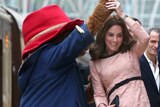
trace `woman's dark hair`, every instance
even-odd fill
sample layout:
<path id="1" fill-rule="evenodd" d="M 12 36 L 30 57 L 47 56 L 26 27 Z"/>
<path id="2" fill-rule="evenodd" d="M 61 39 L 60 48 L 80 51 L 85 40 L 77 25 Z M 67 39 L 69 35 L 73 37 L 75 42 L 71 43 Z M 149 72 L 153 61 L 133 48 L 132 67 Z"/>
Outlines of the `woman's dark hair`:
<path id="1" fill-rule="evenodd" d="M 125 23 L 121 18 L 116 15 L 112 15 L 114 16 L 110 16 L 107 21 L 106 21 L 104 25 L 99 31 L 97 34 L 95 42 L 91 45 L 89 52 L 91 57 L 91 61 L 92 60 L 102 59 L 105 58 L 109 56 L 107 51 L 106 48 L 105 39 L 106 33 L 112 26 L 117 25 L 121 26 L 123 31 L 122 30 L 123 34 L 123 40 L 122 44 L 119 49 L 119 52 L 123 52 L 121 53 L 128 51 L 126 50 L 130 50 L 130 49 L 136 41 L 133 39 L 129 32 Z"/>

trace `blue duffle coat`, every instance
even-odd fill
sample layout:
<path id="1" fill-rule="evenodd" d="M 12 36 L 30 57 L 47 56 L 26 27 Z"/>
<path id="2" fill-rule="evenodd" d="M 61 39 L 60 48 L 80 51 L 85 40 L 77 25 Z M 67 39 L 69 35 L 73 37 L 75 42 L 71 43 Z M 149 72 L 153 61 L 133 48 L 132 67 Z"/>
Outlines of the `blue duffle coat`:
<path id="1" fill-rule="evenodd" d="M 44 45 L 33 53 L 30 57 L 26 59 L 20 68 L 19 71 L 18 81 L 20 90 L 21 90 L 22 94 L 20 102 L 20 107 L 87 107 L 87 101 L 83 86 L 81 75 L 79 71 L 79 68 L 77 64 L 76 59 L 83 50 L 90 44 L 94 41 L 94 39 L 90 32 L 87 29 L 86 25 L 84 24 L 80 27 L 83 29 L 85 33 L 81 34 L 77 29 L 74 29 L 71 33 L 64 41 L 59 44 L 57 44 L 49 43 Z"/>

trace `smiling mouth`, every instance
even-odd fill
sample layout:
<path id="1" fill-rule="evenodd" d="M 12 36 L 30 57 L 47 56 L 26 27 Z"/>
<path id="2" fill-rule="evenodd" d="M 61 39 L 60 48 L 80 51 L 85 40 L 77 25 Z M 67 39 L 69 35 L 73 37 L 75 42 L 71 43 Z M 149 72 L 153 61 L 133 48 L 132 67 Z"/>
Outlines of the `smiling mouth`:
<path id="1" fill-rule="evenodd" d="M 112 46 L 117 46 L 117 44 L 112 44 Z"/>

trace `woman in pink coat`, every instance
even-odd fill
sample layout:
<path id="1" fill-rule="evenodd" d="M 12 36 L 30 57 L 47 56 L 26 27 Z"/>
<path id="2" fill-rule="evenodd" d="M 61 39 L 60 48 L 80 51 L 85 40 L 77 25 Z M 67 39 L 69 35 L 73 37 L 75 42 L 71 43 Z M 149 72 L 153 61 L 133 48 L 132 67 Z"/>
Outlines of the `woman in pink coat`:
<path id="1" fill-rule="evenodd" d="M 139 59 L 145 50 L 148 44 L 149 37 L 147 33 L 143 27 L 137 22 L 132 19 L 125 14 L 120 6 L 120 3 L 116 0 L 110 0 L 110 1 L 106 3 L 106 8 L 109 9 L 113 9 L 117 15 L 112 16 L 107 20 L 105 24 L 102 28 L 97 35 L 96 41 L 95 42 L 92 46 L 90 50 L 91 60 L 90 65 L 92 85 L 93 85 L 94 95 L 95 102 L 97 107 L 107 107 L 110 105 L 115 104 L 115 107 L 150 107 L 149 101 L 148 98 L 144 84 L 141 78 L 140 70 L 139 65 Z M 127 28 L 127 26 L 129 27 L 134 35 L 131 36 Z M 114 101 L 112 104 L 110 102 Z"/>

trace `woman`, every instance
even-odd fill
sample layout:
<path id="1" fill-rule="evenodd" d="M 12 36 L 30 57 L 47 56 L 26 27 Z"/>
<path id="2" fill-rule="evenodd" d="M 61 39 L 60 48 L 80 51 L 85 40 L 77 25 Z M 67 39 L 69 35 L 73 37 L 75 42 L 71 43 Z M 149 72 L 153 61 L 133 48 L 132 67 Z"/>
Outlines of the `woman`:
<path id="1" fill-rule="evenodd" d="M 117 0 L 113 0 L 106 3 L 107 10 L 108 9 L 113 9 L 117 15 L 116 16 L 112 16 L 107 20 L 105 24 L 99 32 L 98 32 L 96 40 L 90 49 L 91 60 L 90 65 L 92 85 L 93 85 L 94 95 L 95 102 L 97 107 L 108 107 L 114 99 L 114 101 L 115 107 L 118 107 L 118 103 L 120 107 L 147 107 L 151 107 L 150 106 L 147 94 L 145 89 L 144 84 L 140 77 L 139 59 L 141 55 L 142 55 L 146 48 L 148 43 L 149 37 L 147 33 L 143 27 L 137 22 L 132 19 L 125 14 L 120 6 L 120 4 Z M 134 33 L 133 38 L 130 34 L 126 26 L 126 25 L 130 27 L 131 31 Z"/>

